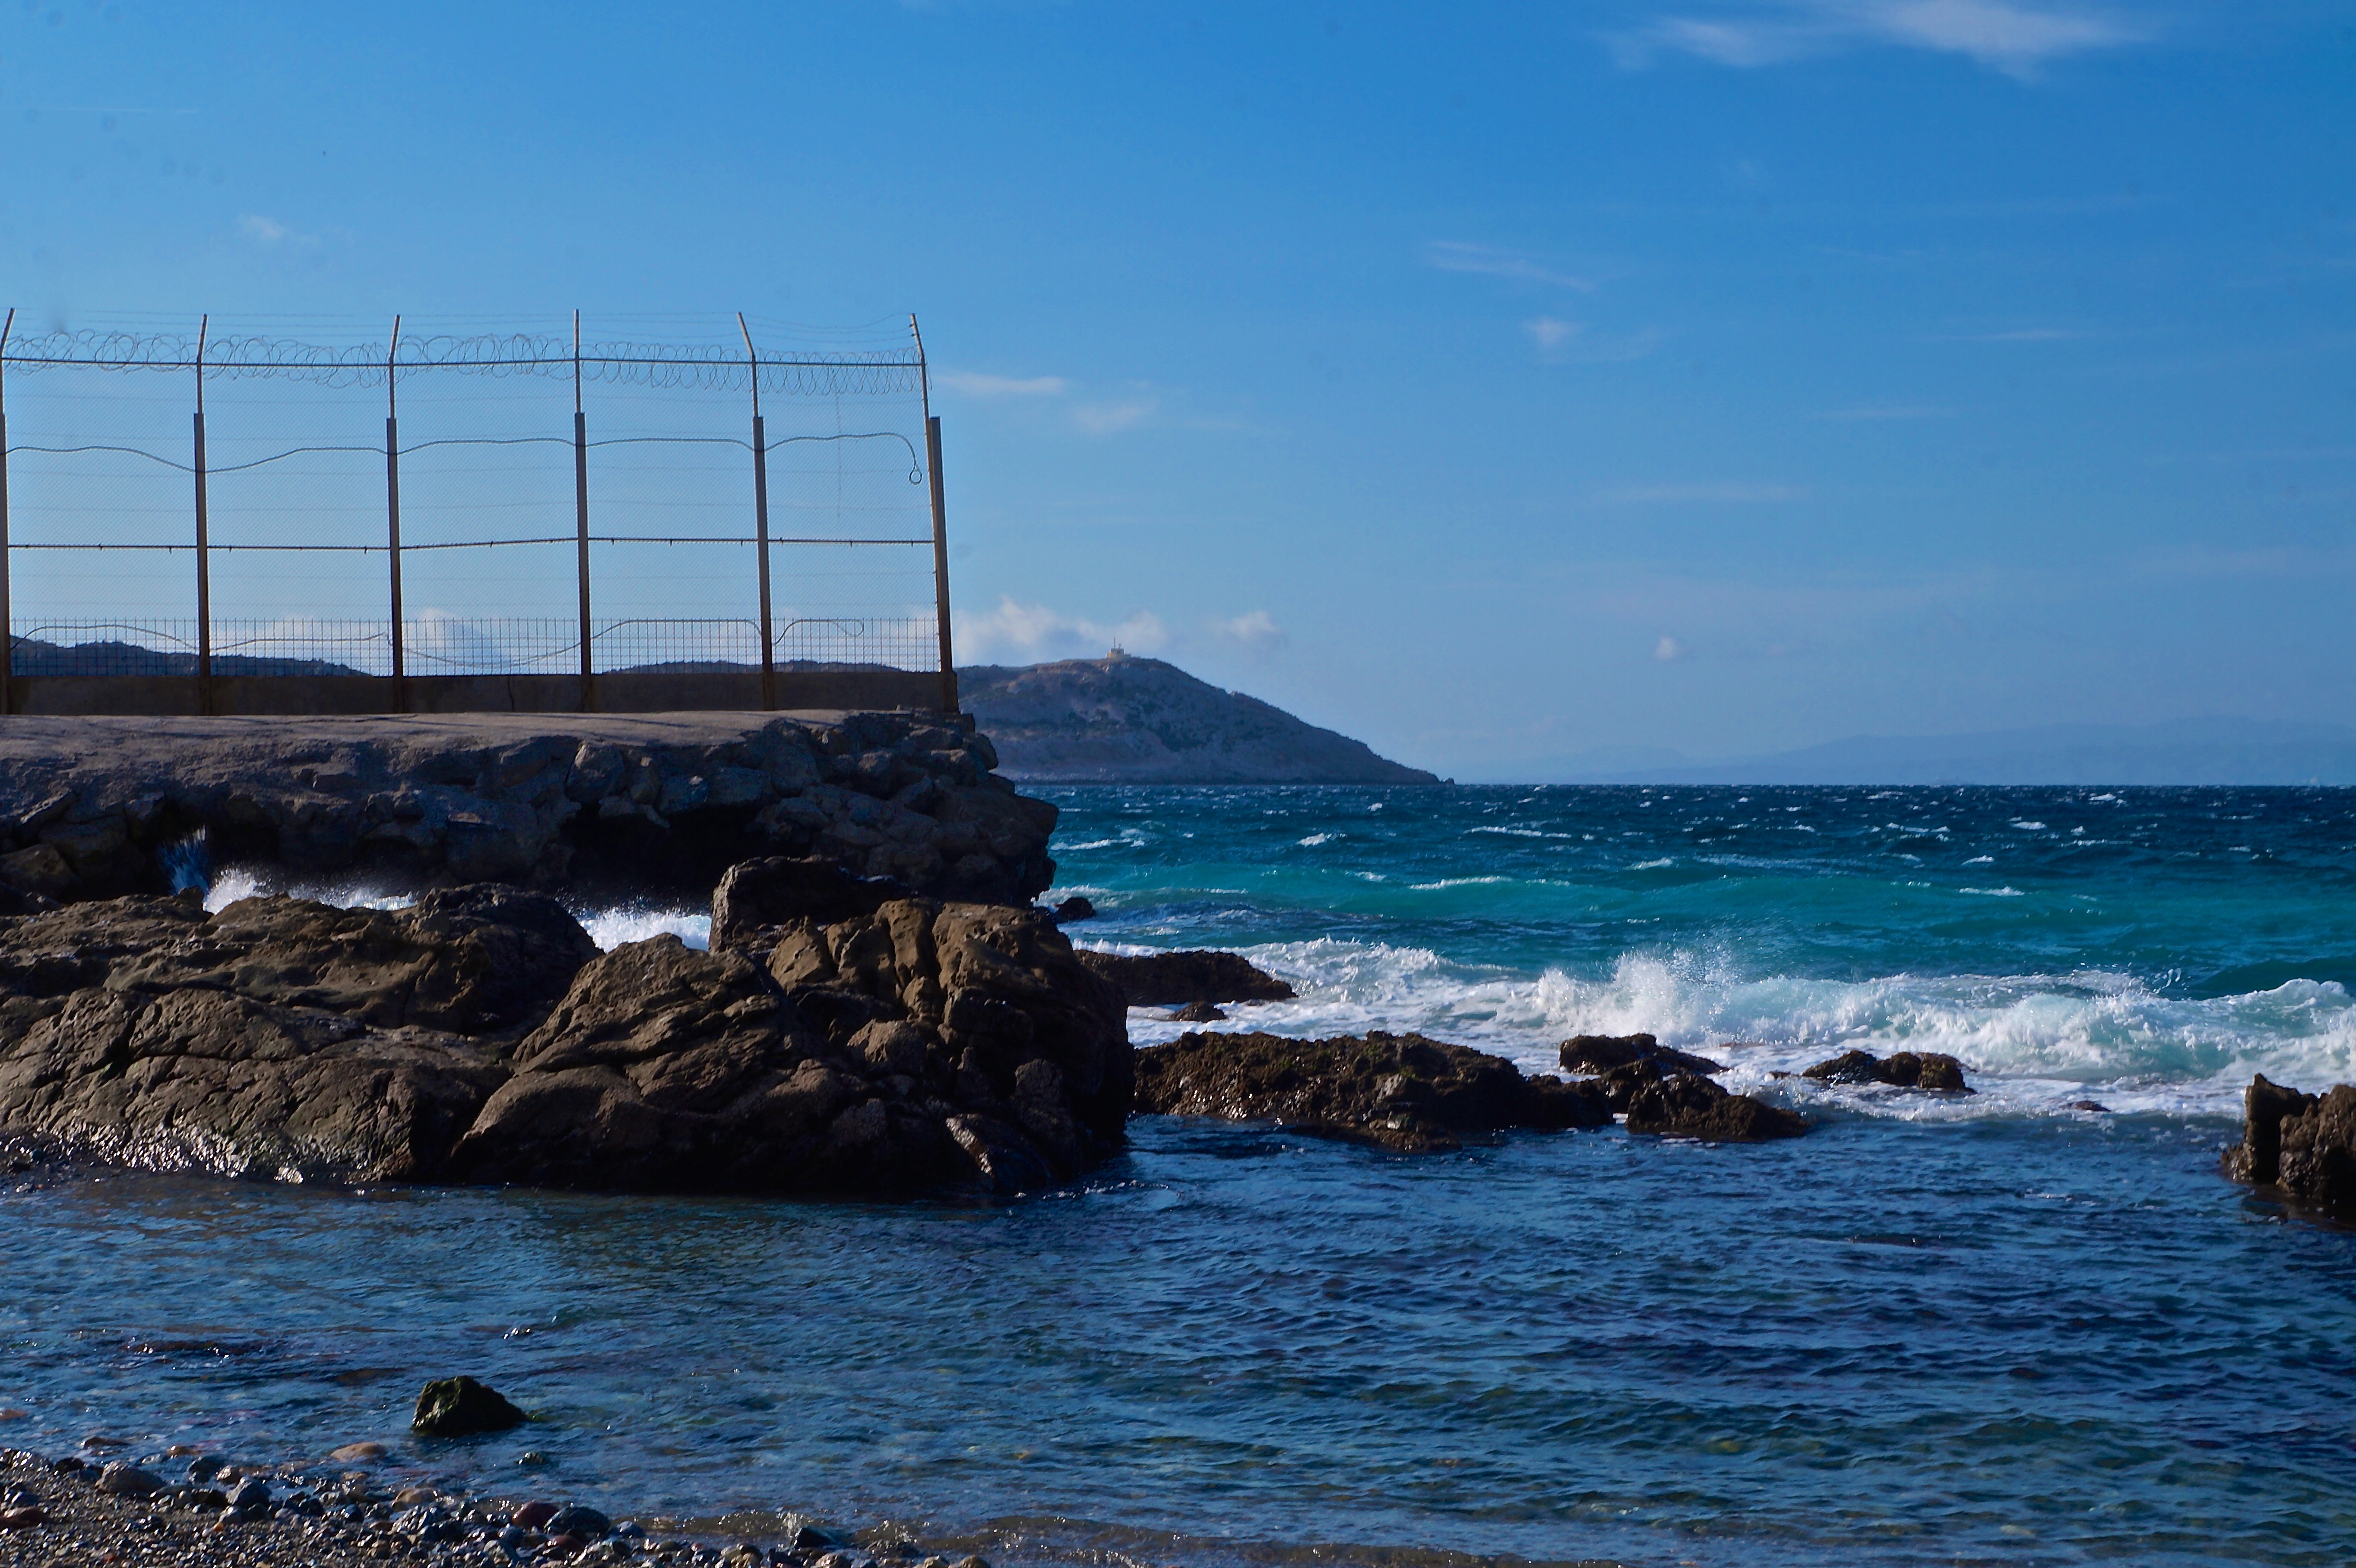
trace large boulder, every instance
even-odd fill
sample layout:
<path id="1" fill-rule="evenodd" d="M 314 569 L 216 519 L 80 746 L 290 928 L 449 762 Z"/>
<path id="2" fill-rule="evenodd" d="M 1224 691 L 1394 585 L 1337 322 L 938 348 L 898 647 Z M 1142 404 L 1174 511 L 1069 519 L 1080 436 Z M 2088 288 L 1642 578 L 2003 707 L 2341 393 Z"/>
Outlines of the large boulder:
<path id="1" fill-rule="evenodd" d="M 1291 985 L 1258 968 L 1237 954 L 1208 950 L 1183 950 L 1130 956 L 1089 950 L 1079 953 L 1081 963 L 1119 987 L 1130 1007 L 1183 1006 L 1196 1003 L 1293 1000 L 1296 994 Z"/>
<path id="2" fill-rule="evenodd" d="M 356 1181 L 431 1179 L 505 1073 L 504 1048 L 541 1017 L 595 949 L 570 914 L 547 897 L 496 887 L 451 891 L 402 912 L 348 910 L 283 897 L 241 901 L 211 916 L 192 898 L 133 898 L 89 902 L 0 924 L 0 1135 L 64 1153 L 159 1168 Z"/>
<path id="3" fill-rule="evenodd" d="M 1074 1176 L 1121 1146 L 1133 1079 L 1119 996 L 1080 965 L 1049 916 L 1012 907 L 868 897 L 877 890 L 788 864 L 768 864 L 731 875 L 715 907 L 714 933 L 744 944 L 696 953 L 669 936 L 620 947 L 582 968 L 562 1001 L 515 1053 L 515 1075 L 494 1094 L 452 1158 L 453 1173 L 463 1178 L 601 1188 L 897 1191 L 962 1182 L 1012 1191 Z"/>
<path id="4" fill-rule="evenodd" d="M 1687 1072 L 1708 1075 L 1725 1071 L 1724 1063 L 1661 1045 L 1653 1034 L 1641 1032 L 1622 1037 L 1578 1035 L 1560 1043 L 1558 1058 L 1565 1070 L 1572 1074 L 1601 1076 L 1632 1066 L 1652 1066 L 1666 1072 Z"/>
<path id="5" fill-rule="evenodd" d="M 1244 1120 L 1273 1120 L 1301 1132 L 1413 1152 L 1458 1148 L 1462 1135 L 1523 1128 L 1551 1130 L 1607 1125 L 1611 1113 L 1600 1095 L 1550 1077 L 1526 1078 L 1506 1059 L 1408 1033 L 1303 1040 L 1264 1034 L 1188 1033 L 1169 1044 L 1138 1052 L 1138 1108 L 1141 1111 Z"/>
<path id="6" fill-rule="evenodd" d="M 2223 1163 L 2227 1175 L 2254 1185 L 2272 1188 L 2294 1201 L 2356 1220 L 2356 1087 L 2340 1083 L 2320 1096 L 2277 1085 L 2257 1074 L 2245 1093 L 2245 1116 L 2243 1141 L 2226 1151 Z"/>

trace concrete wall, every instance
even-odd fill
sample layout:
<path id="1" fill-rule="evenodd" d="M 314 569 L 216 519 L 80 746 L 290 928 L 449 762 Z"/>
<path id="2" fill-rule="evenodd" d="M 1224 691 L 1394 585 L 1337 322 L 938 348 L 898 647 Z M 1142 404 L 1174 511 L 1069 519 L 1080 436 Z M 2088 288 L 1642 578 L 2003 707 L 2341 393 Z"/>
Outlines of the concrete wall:
<path id="1" fill-rule="evenodd" d="M 578 676 L 436 676 L 408 678 L 406 709 L 392 678 L 367 677 L 218 677 L 211 684 L 209 713 L 215 716 L 387 713 L 761 711 L 764 706 L 757 671 L 704 673 L 630 672 L 596 676 L 586 703 Z M 140 715 L 196 716 L 209 711 L 193 677 L 26 677 L 10 680 L 8 712 L 29 715 Z M 944 677 L 933 673 L 865 669 L 839 671 L 776 671 L 774 708 L 782 710 L 944 710 Z M 947 710 L 955 710 L 954 684 L 948 686 Z"/>

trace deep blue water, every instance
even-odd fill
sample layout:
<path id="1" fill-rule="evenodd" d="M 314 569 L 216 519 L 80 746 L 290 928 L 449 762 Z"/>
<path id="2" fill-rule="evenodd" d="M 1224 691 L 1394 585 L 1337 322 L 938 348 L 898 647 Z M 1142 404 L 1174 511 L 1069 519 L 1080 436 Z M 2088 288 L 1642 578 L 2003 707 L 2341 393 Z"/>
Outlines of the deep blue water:
<path id="1" fill-rule="evenodd" d="M 1416 1159 L 1236 1126 L 1141 1118 L 1133 1152 L 1080 1188 L 997 1206 L 615 1199 L 494 1190 L 347 1192 L 132 1176 L 51 1181 L 0 1197 L 0 1403 L 25 1410 L 0 1441 L 55 1450 L 92 1431 L 302 1460 L 360 1437 L 392 1442 L 399 1467 L 655 1515 L 809 1511 L 856 1525 L 895 1520 L 1012 1563 L 1424 1562 L 1462 1554 L 1669 1563 L 2345 1563 L 2356 1535 L 2356 1233 L 2283 1215 L 2214 1174 L 2234 1094 L 2254 1067 L 2307 1087 L 2350 1077 L 2356 801 L 2340 791 L 1141 790 L 1060 790 L 1062 891 L 1081 887 L 1108 912 L 1074 934 L 1115 945 L 1233 945 L 1295 980 L 1301 1000 L 1249 1010 L 1253 1028 L 1419 1027 L 1542 1062 L 1564 1033 L 1634 1027 L 1723 1051 L 1736 1081 L 1790 1097 L 1824 1124 L 1804 1140 L 1751 1149 L 1665 1144 L 1612 1132 L 1529 1137 Z M 1767 1075 L 1852 1042 L 1958 1053 L 1984 1091 L 1967 1101 L 1799 1085 Z M 419 1381 L 460 1370 L 488 1378 L 546 1419 L 513 1437 L 423 1445 L 401 1435 Z M 1176 1027 L 1138 1012 L 1141 1040 Z"/>

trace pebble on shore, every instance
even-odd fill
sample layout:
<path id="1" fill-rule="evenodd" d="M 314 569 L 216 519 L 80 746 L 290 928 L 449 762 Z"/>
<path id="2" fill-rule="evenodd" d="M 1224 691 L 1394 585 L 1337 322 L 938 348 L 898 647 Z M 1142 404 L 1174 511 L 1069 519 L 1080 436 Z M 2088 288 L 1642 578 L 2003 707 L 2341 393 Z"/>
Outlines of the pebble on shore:
<path id="1" fill-rule="evenodd" d="M 989 1568 L 980 1557 L 926 1554 L 907 1542 L 863 1550 L 809 1526 L 776 1545 L 653 1538 L 633 1520 L 615 1520 L 587 1506 L 381 1485 L 361 1471 L 233 1465 L 199 1455 L 175 1481 L 166 1456 L 94 1465 L 72 1455 L 52 1461 L 29 1451 L 0 1449 L 0 1568 L 48 1568 L 63 1564 L 119 1564 L 135 1568 L 258 1568 L 297 1562 L 312 1568 L 377 1568 L 394 1562 L 478 1568 L 562 1563 L 659 1564 L 687 1568 Z M 355 1444 L 335 1451 L 340 1456 L 381 1445 Z"/>

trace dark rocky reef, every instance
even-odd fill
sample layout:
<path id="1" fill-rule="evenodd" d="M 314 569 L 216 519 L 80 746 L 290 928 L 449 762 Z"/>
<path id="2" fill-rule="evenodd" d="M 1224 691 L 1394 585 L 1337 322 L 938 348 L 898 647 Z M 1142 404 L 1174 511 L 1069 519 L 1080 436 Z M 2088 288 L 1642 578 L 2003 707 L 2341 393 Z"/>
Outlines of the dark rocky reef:
<path id="1" fill-rule="evenodd" d="M 2224 1172 L 2235 1179 L 2274 1190 L 2293 1202 L 2356 1221 L 2356 1086 L 2340 1083 L 2319 1096 L 2276 1084 L 2258 1074 L 2245 1092 L 2245 1116 L 2243 1141 L 2225 1151 Z"/>
<path id="2" fill-rule="evenodd" d="M 1720 1062 L 1663 1046 L 1648 1032 L 1622 1037 L 1577 1036 L 1560 1044 L 1559 1058 L 1567 1071 L 1593 1075 L 1574 1080 L 1603 1099 L 1613 1114 L 1625 1116 L 1630 1133 L 1687 1137 L 1714 1142 L 1752 1142 L 1804 1135 L 1812 1125 L 1800 1115 L 1750 1095 L 1731 1093 L 1710 1076 L 1726 1069 Z"/>
<path id="3" fill-rule="evenodd" d="M 1300 1040 L 1268 1034 L 1188 1033 L 1169 1044 L 1137 1052 L 1137 1109 L 1146 1112 L 1278 1122 L 1296 1131 L 1410 1152 L 1458 1149 L 1462 1136 L 1520 1128 L 1547 1130 L 1607 1125 L 1611 1113 L 1599 1093 L 1550 1077 L 1526 1078 L 1508 1060 L 1413 1034 Z"/>
<path id="4" fill-rule="evenodd" d="M 1955 1057 L 1944 1053 L 1901 1051 L 1881 1059 L 1861 1050 L 1852 1050 L 1807 1068 L 1800 1076 L 1815 1081 L 1848 1084 L 1870 1083 L 1947 1093 L 1972 1093 L 1961 1063 Z"/>
<path id="5" fill-rule="evenodd" d="M 504 1180 L 617 1189 L 904 1191 L 953 1183 L 1015 1189 L 1072 1176 L 1121 1144 L 1132 1065 L 1118 992 L 1082 966 L 1048 916 L 1024 908 L 922 899 L 805 863 L 775 862 L 731 880 L 739 901 L 766 899 L 755 948 L 696 953 L 668 935 L 600 955 L 565 909 L 542 894 L 480 884 L 433 894 L 405 912 L 351 911 L 281 896 L 242 901 L 209 917 L 193 898 L 128 897 L 0 921 L 0 1135 L 21 1149 L 159 1168 L 341 1181 Z M 794 913 L 781 883 L 876 895 L 861 910 L 818 899 Z"/>
<path id="6" fill-rule="evenodd" d="M 11 718 L 0 733 L 0 913 L 83 899 L 174 891 L 174 857 L 267 865 L 294 879 L 366 875 L 412 889 L 481 881 L 704 896 L 726 866 L 755 854 L 818 855 L 862 875 L 888 876 L 932 898 L 1027 905 L 1054 878 L 1046 848 L 1057 812 L 995 775 L 996 752 L 960 720 L 896 711 L 807 719 L 721 714 L 409 716 L 209 719 Z"/>
<path id="7" fill-rule="evenodd" d="M 1117 986 L 1131 1008 L 1292 999 L 1297 995 L 1290 984 L 1262 971 L 1235 953 L 1204 950 L 1182 950 L 1141 955 L 1122 955 L 1083 949 L 1077 956 L 1087 968 Z"/>

